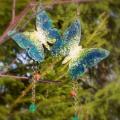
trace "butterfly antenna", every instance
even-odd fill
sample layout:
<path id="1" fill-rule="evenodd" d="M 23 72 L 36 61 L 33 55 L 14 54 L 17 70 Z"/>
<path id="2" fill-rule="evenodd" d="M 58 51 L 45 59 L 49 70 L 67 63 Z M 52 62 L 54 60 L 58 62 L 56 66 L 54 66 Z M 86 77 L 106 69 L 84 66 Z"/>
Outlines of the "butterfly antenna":
<path id="1" fill-rule="evenodd" d="M 76 16 L 78 20 L 80 16 L 80 14 L 79 3 L 76 11 Z"/>
<path id="2" fill-rule="evenodd" d="M 72 0 L 73 4 L 78 5 L 76 11 L 76 17 L 75 15 L 76 19 L 79 19 L 80 13 L 79 5 L 76 1 L 78 0 Z"/>
<path id="3" fill-rule="evenodd" d="M 39 4 L 38 5 L 37 10 L 38 12 L 44 9 L 43 7 L 42 0 L 40 0 Z"/>

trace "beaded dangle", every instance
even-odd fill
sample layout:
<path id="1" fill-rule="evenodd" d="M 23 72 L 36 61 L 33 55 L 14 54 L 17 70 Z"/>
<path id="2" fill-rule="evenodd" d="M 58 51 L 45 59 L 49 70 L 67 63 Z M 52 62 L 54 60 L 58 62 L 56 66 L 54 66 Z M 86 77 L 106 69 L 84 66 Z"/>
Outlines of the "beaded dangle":
<path id="1" fill-rule="evenodd" d="M 38 82 L 39 81 L 41 77 L 37 70 L 35 70 L 34 66 L 33 69 L 34 73 L 33 71 L 32 82 L 32 96 L 31 101 L 32 101 L 29 107 L 29 111 L 31 112 L 35 112 L 37 108 L 36 103 L 36 82 Z M 42 4 L 41 0 L 40 0 L 39 9 L 42 7 Z M 38 14 L 38 13 L 37 12 L 37 14 Z"/>
<path id="2" fill-rule="evenodd" d="M 36 85 L 36 81 L 33 76 L 32 81 L 32 102 L 30 106 L 29 107 L 29 111 L 31 112 L 35 112 L 37 107 L 36 106 L 35 101 L 36 93 L 35 89 Z"/>
<path id="3" fill-rule="evenodd" d="M 77 81 L 73 81 L 72 85 L 72 89 L 71 93 L 70 93 L 74 100 L 73 107 L 74 105 L 74 110 L 75 112 L 73 117 L 72 120 L 79 120 L 78 111 L 78 105 L 79 107 L 78 98 L 78 88 L 79 90 Z"/>
<path id="4" fill-rule="evenodd" d="M 29 111 L 31 112 L 35 112 L 37 108 L 36 103 L 36 82 L 40 80 L 41 77 L 39 73 L 34 71 L 32 78 L 32 84 L 31 82 L 32 86 L 32 96 L 31 101 L 32 101 L 29 107 Z"/>
<path id="5" fill-rule="evenodd" d="M 72 88 L 71 95 L 73 97 L 74 101 L 74 110 L 75 112 L 73 117 L 72 120 L 79 120 L 79 114 L 78 116 L 79 111 L 78 107 L 79 109 L 78 95 L 78 93 L 79 85 L 77 80 L 73 80 L 72 84 Z M 80 14 L 79 7 L 78 7 L 76 11 L 76 18 L 79 19 Z"/>

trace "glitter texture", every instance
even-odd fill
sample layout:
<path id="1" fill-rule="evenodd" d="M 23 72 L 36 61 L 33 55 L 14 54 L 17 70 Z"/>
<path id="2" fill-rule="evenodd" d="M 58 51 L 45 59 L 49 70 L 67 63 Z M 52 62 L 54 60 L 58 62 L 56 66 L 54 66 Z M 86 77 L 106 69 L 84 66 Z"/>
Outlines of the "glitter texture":
<path id="1" fill-rule="evenodd" d="M 70 62 L 69 63 L 69 68 L 68 72 L 73 79 L 77 79 L 78 78 L 84 74 L 86 72 L 87 68 L 90 68 L 94 66 L 100 62 L 100 61 L 104 59 L 109 55 L 109 51 L 106 50 L 101 48 L 93 48 L 89 49 L 85 49 L 81 50 L 77 56 L 72 58 Z"/>
<path id="2" fill-rule="evenodd" d="M 51 19 L 48 17 L 47 13 L 43 10 L 39 9 L 38 11 L 37 9 L 36 22 L 36 28 L 38 29 L 31 32 L 21 32 L 23 33 L 18 32 L 15 30 L 9 32 L 8 34 L 12 39 L 16 41 L 16 42 L 21 48 L 26 49 L 27 52 L 30 57 L 36 61 L 41 62 L 43 61 L 45 56 L 44 53 L 43 44 L 49 51 L 50 49 L 50 47 L 48 43 L 52 43 L 52 44 L 58 39 L 60 39 L 60 35 L 58 30 L 55 28 L 53 28 Z"/>
<path id="3" fill-rule="evenodd" d="M 109 51 L 106 50 L 101 48 L 94 48 L 86 49 L 88 48 L 83 49 L 82 46 L 79 46 L 81 35 L 81 26 L 79 20 L 75 20 L 71 25 L 65 32 L 63 35 L 62 40 L 56 41 L 54 45 L 53 46 L 52 53 L 56 55 L 60 55 L 65 57 L 62 63 L 63 64 L 67 64 L 65 63 L 69 62 L 69 67 L 68 72 L 70 76 L 72 79 L 76 79 L 83 75 L 86 72 L 87 68 L 90 68 L 94 66 L 102 60 L 106 58 L 109 54 Z"/>
<path id="4" fill-rule="evenodd" d="M 55 55 L 64 55 L 65 56 L 69 54 L 71 48 L 74 46 L 78 45 L 80 41 L 81 35 L 81 29 L 79 20 L 75 20 L 65 32 L 64 31 L 63 37 L 60 38 L 62 39 L 57 39 L 55 43 L 52 48 L 52 54 Z"/>

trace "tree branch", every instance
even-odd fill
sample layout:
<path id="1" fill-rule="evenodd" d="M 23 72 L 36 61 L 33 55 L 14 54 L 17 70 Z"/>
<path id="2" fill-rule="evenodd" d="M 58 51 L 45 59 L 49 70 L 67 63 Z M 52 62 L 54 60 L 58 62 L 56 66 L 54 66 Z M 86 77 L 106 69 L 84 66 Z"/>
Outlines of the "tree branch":
<path id="1" fill-rule="evenodd" d="M 16 0 L 13 0 L 13 8 L 12 19 L 10 23 L 6 29 L 0 37 L 0 44 L 1 44 L 6 41 L 9 37 L 8 37 L 7 33 L 15 27 L 27 14 L 29 10 L 34 9 L 38 4 L 35 0 L 31 0 L 29 4 L 20 12 L 18 16 L 15 16 L 15 10 Z M 56 1 L 51 3 L 52 4 L 45 3 L 43 4 L 44 8 L 47 8 L 45 9 L 50 8 L 51 8 L 55 6 L 56 5 L 60 4 L 60 5 L 64 4 L 71 3 L 74 1 L 72 0 L 60 0 Z M 78 3 L 86 3 L 99 2 L 99 0 L 76 0 L 73 2 Z"/>
<path id="2" fill-rule="evenodd" d="M 13 0 L 12 13 L 12 18 L 11 23 L 14 23 L 15 17 L 15 10 L 16 4 L 16 0 Z"/>
<path id="3" fill-rule="evenodd" d="M 4 32 L 2 36 L 0 38 L 0 44 L 2 44 L 8 37 L 8 35 L 7 35 L 9 31 L 13 29 L 24 17 L 25 15 L 26 17 L 26 15 L 31 8 L 36 7 L 32 4 L 35 4 L 35 1 L 34 0 L 30 0 L 32 1 L 22 10 L 24 11 L 21 11 L 19 15 L 14 17 L 14 22 L 10 22 L 10 23 L 7 28 Z"/>
<path id="4" fill-rule="evenodd" d="M 51 5 L 47 4 L 44 5 L 46 6 L 50 6 L 48 8 L 52 6 L 58 5 L 59 3 L 59 5 L 71 3 L 87 3 L 98 2 L 100 0 L 73 0 L 75 1 L 71 0 L 60 0 L 52 2 L 52 4 Z"/>
<path id="5" fill-rule="evenodd" d="M 24 77 L 11 75 L 6 75 L 0 74 L 0 77 L 7 77 L 17 79 L 26 80 L 30 79 L 28 77 Z"/>
<path id="6" fill-rule="evenodd" d="M 78 83 L 81 82 L 83 83 L 84 87 L 88 89 L 88 88 L 92 88 L 96 93 L 97 89 L 97 88 L 93 87 L 95 86 L 92 86 L 86 82 L 84 82 L 88 80 L 78 79 Z"/>
<path id="7" fill-rule="evenodd" d="M 11 106 L 11 109 L 13 109 L 19 102 L 32 88 L 33 84 L 31 84 L 27 87 L 26 88 L 21 94 L 14 102 Z M 58 77 L 58 79 L 56 81 L 60 80 L 62 78 L 67 74 L 65 72 L 62 76 Z"/>
<path id="8" fill-rule="evenodd" d="M 0 74 L 0 77 L 7 77 L 21 80 L 29 80 L 31 78 L 27 77 L 21 76 L 23 77 L 19 76 L 10 75 L 6 75 Z M 60 83 L 62 81 L 58 81 L 48 80 L 40 80 L 36 82 L 43 83 Z"/>

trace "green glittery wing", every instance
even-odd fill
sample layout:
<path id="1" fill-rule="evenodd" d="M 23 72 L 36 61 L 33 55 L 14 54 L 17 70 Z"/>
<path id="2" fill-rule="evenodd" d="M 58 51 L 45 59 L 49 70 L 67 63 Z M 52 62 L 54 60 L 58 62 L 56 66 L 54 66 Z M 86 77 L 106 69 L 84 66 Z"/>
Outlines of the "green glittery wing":
<path id="1" fill-rule="evenodd" d="M 74 79 L 76 79 L 80 77 L 81 76 L 86 72 L 87 68 L 90 68 L 98 64 L 99 62 L 107 57 L 108 57 L 109 53 L 110 52 L 106 50 L 101 48 L 92 48 L 90 49 L 85 49 L 81 50 L 79 54 L 75 57 L 70 60 L 69 63 L 69 68 L 68 72 L 70 76 Z"/>
<path id="2" fill-rule="evenodd" d="M 79 20 L 75 20 L 70 26 L 71 27 L 67 27 L 69 28 L 64 32 L 62 39 L 61 41 L 61 39 L 57 39 L 55 43 L 52 47 L 52 50 L 51 51 L 53 55 L 58 55 L 67 56 L 69 53 L 72 47 L 73 48 L 74 46 L 78 46 L 80 42 L 81 34 L 81 29 L 80 22 Z"/>
<path id="3" fill-rule="evenodd" d="M 37 31 L 42 32 L 45 36 L 46 34 L 46 41 L 50 43 L 53 43 L 57 40 L 62 38 L 59 37 L 61 37 L 58 29 L 54 28 L 52 22 L 53 24 L 53 22 L 48 15 L 45 10 L 44 10 L 40 8 L 38 8 L 36 18 L 36 27 Z"/>
<path id="4" fill-rule="evenodd" d="M 33 60 L 41 62 L 44 60 L 44 51 L 43 47 L 40 43 L 39 41 L 34 41 L 27 36 L 23 33 L 17 32 L 14 30 L 15 31 L 11 31 L 8 33 L 11 38 L 14 39 L 17 44 L 22 48 L 26 50 L 28 54 Z"/>

